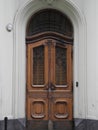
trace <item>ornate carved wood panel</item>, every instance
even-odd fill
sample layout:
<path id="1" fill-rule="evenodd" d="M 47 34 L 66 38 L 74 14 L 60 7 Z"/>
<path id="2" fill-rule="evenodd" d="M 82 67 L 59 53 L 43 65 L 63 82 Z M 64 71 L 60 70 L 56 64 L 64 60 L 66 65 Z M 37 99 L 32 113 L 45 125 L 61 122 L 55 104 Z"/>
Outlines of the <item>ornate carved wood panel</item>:
<path id="1" fill-rule="evenodd" d="M 26 95 L 27 100 L 26 107 L 27 119 L 30 120 L 50 120 L 57 121 L 72 120 L 72 61 L 71 57 L 72 45 L 63 43 L 59 41 L 51 39 L 44 39 L 46 40 L 41 40 L 37 42 L 33 43 L 27 44 L 27 97 Z"/>

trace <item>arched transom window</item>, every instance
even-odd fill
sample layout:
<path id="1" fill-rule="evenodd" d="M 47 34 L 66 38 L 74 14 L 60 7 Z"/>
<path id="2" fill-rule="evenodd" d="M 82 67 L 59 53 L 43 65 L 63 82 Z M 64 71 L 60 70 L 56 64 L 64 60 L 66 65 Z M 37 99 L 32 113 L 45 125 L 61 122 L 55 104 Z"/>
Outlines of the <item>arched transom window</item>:
<path id="1" fill-rule="evenodd" d="M 56 32 L 61 34 L 64 35 L 68 36 L 72 38 L 73 36 L 73 27 L 71 22 L 69 18 L 62 13 L 56 10 L 50 9 L 45 9 L 43 10 L 42 10 L 34 14 L 29 20 L 27 27 L 27 37 L 30 36 L 34 36 L 32 35 L 38 34 L 44 32 Z"/>

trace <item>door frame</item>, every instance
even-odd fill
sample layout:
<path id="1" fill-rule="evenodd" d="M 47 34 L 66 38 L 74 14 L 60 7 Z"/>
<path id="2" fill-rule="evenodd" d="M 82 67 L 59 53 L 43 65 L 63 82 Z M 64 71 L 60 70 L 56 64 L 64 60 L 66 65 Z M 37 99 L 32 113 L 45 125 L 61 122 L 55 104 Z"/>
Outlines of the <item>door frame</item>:
<path id="1" fill-rule="evenodd" d="M 74 50 L 73 54 L 74 60 L 74 68 L 74 82 L 73 86 L 74 90 L 74 118 L 86 118 L 87 114 L 86 112 L 87 106 L 87 93 L 86 88 L 87 90 L 86 79 L 86 54 L 86 23 L 85 18 L 84 16 L 75 3 L 68 0 L 63 0 L 59 1 L 53 0 L 51 4 L 46 1 L 43 0 L 43 1 L 36 0 L 32 1 L 31 0 L 27 0 L 26 3 L 24 0 L 24 4 L 21 5 L 16 14 L 14 21 L 14 35 L 13 54 L 13 79 L 12 83 L 13 87 L 12 94 L 13 92 L 12 105 L 12 117 L 15 118 L 25 118 L 25 101 L 26 93 L 25 95 L 26 81 L 26 59 L 25 55 L 26 55 L 25 36 L 26 28 L 28 20 L 33 14 L 42 9 L 52 8 L 62 12 L 63 13 L 69 17 L 73 24 L 74 30 L 74 45 L 73 50 Z M 76 85 L 76 81 L 80 82 L 79 83 L 79 87 L 77 89 Z M 21 101 L 20 99 L 21 96 Z M 21 110 L 20 108 L 21 106 Z"/>

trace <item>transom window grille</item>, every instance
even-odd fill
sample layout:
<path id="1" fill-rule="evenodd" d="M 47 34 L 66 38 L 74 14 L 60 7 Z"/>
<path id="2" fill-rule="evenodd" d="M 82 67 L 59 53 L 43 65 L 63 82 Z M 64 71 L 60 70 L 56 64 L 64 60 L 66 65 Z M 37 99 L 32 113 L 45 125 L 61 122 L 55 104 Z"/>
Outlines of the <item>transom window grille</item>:
<path id="1" fill-rule="evenodd" d="M 28 23 L 27 36 L 32 36 L 32 35 L 48 31 L 51 31 L 59 33 L 65 35 L 72 37 L 73 35 L 73 29 L 72 24 L 68 17 L 63 14 L 60 12 L 56 10 L 50 9 L 45 10 L 47 9 L 43 10 L 39 12 L 34 14 L 30 19 Z"/>

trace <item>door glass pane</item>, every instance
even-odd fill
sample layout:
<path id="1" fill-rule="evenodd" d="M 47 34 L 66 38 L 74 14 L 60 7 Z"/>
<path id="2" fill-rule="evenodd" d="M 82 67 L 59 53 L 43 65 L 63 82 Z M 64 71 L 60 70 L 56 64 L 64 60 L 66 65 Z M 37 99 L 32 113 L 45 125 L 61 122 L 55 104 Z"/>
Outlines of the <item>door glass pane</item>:
<path id="1" fill-rule="evenodd" d="M 38 46 L 40 47 L 33 48 L 33 85 L 43 85 L 44 83 L 44 46 Z"/>
<path id="2" fill-rule="evenodd" d="M 56 59 L 55 62 L 56 60 L 55 67 L 55 84 L 58 85 L 66 85 L 67 79 L 67 63 L 66 65 L 67 59 L 67 53 L 66 48 L 58 47 L 57 45 L 56 50 L 56 55 L 55 53 L 56 57 L 55 55 Z"/>

